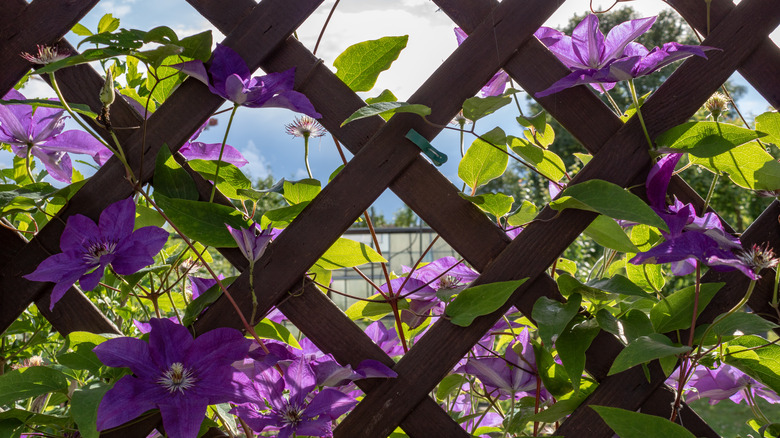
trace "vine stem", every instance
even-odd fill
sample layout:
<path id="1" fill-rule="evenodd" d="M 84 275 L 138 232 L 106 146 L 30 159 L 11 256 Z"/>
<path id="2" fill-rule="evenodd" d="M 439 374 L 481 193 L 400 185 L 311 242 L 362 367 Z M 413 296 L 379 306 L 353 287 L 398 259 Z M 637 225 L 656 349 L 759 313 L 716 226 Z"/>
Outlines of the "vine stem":
<path id="1" fill-rule="evenodd" d="M 635 85 L 633 79 L 630 79 L 628 82 L 633 102 L 636 110 L 636 114 L 640 122 L 644 134 L 649 146 L 651 150 L 655 147 L 650 137 L 644 120 L 642 115 L 641 110 L 636 91 Z"/>
<path id="2" fill-rule="evenodd" d="M 303 136 L 304 138 L 305 154 L 304 159 L 305 157 L 305 164 L 306 168 L 309 178 L 313 179 L 313 175 L 310 167 L 309 160 L 309 135 L 307 134 Z"/>
<path id="3" fill-rule="evenodd" d="M 237 109 L 239 105 L 235 103 L 234 105 L 229 118 L 228 125 L 225 132 L 221 146 L 220 151 L 216 165 L 217 166 L 215 171 L 214 182 L 210 196 L 209 201 L 210 203 L 213 202 L 218 182 L 219 172 L 228 135 Z"/>

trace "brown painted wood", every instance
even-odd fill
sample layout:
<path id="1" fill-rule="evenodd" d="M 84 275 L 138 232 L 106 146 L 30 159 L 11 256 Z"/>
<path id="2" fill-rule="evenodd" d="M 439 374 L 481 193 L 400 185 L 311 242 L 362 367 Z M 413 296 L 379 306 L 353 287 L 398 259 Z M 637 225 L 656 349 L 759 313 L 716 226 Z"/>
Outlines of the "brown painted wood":
<path id="1" fill-rule="evenodd" d="M 433 353 L 438 361 L 432 373 L 436 376 L 444 373 L 466 350 L 454 347 L 462 342 L 467 349 L 471 345 L 463 339 L 470 337 L 460 329 L 440 320 L 430 331 L 398 364 L 399 379 L 381 385 L 379 389 L 366 397 L 351 415 L 359 417 L 370 416 L 381 406 L 384 422 L 390 415 L 402 417 L 407 409 L 392 401 L 402 399 L 406 403 L 418 399 L 417 391 L 424 394 L 431 388 L 415 378 L 406 379 L 407 372 L 421 364 L 430 362 Z M 687 60 L 645 104 L 646 120 L 652 136 L 687 119 L 698 107 L 728 76 L 742 60 L 737 57 L 730 58 L 714 55 L 708 61 L 697 59 Z M 539 274 L 568 243 L 569 233 L 578 234 L 593 217 L 583 212 L 564 212 L 558 219 L 545 223 L 535 223 L 528 227 L 490 267 L 497 270 L 484 271 L 477 283 L 488 282 L 494 279 L 521 278 L 528 273 Z M 607 176 L 610 181 L 625 185 L 650 162 L 649 157 L 641 153 L 646 145 L 636 120 L 630 120 L 576 178 L 575 182 L 602 175 L 611 163 L 621 163 L 620 168 L 614 170 Z M 737 10 L 742 14 L 763 15 L 761 23 L 755 23 L 756 35 L 741 35 L 739 26 L 724 26 L 709 36 L 707 44 L 730 49 L 732 53 L 744 50 L 748 52 L 761 41 L 763 31 L 774 28 L 776 18 L 766 5 L 743 2 Z M 352 421 L 349 416 L 340 426 L 348 437 L 358 420 Z M 534 234 L 545 228 L 554 223 L 557 236 L 551 227 L 540 235 L 556 236 L 541 243 Z M 503 308 L 491 316 L 494 320 L 507 309 Z M 517 269 L 514 273 L 507 272 L 498 274 L 502 269 Z M 542 212 L 542 218 L 550 217 L 552 212 Z M 449 351 L 442 351 L 441 345 L 446 345 Z M 706 71 L 712 73 L 706 78 L 702 78 Z M 732 47 L 744 43 L 744 48 Z M 695 89 L 691 89 L 694 82 L 699 86 Z M 672 105 L 670 100 L 676 100 L 677 105 Z M 559 238 L 563 245 L 556 245 Z M 538 231 L 531 232 L 532 227 Z"/>
<path id="2" fill-rule="evenodd" d="M 51 291 L 51 284 L 25 281 L 21 276 L 30 272 L 48 255 L 59 252 L 58 242 L 66 220 L 70 215 L 78 213 L 96 220 L 101 212 L 107 205 L 130 196 L 133 190 L 129 183 L 120 183 L 124 178 L 124 170 L 116 159 L 112 157 L 69 202 L 52 221 L 48 223 L 28 245 L 20 251 L 18 257 L 2 269 L 0 290 L 15 290 L 19 293 L 0 295 L 0 330 L 4 330 L 32 301 Z M 138 171 L 142 165 L 143 169 L 140 180 L 145 182 L 150 180 L 154 166 L 154 161 L 160 146 L 166 144 L 176 151 L 194 132 L 222 104 L 222 99 L 210 93 L 206 86 L 194 80 L 187 80 L 175 91 L 164 105 L 150 117 L 144 146 L 142 130 L 132 131 L 125 146 L 132 167 Z M 284 40 L 322 0 L 297 1 L 294 7 L 283 0 L 265 0 L 262 7 L 253 9 L 251 19 L 261 23 L 273 22 L 277 24 L 269 30 L 266 25 L 243 26 L 240 31 L 227 37 L 225 43 L 230 46 L 247 59 L 249 65 L 255 68 L 260 58 L 267 56 Z"/>
<path id="3" fill-rule="evenodd" d="M 73 27 L 99 0 L 36 0 L 22 9 L 20 3 L 16 0 L 7 0 L 3 5 L 3 24 L 0 28 L 0 58 L 4 61 L 3 68 L 0 72 L 0 96 L 5 95 L 32 66 L 29 62 L 20 56 L 22 52 L 35 53 L 37 44 L 49 45 L 55 43 Z"/>

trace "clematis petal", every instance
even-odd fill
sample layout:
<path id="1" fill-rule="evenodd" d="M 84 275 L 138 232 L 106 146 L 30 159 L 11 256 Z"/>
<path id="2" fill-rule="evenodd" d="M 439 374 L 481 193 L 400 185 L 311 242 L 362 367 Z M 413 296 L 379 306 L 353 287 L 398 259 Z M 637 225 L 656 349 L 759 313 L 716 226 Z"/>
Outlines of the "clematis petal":
<path id="1" fill-rule="evenodd" d="M 325 388 L 316 394 L 305 410 L 304 415 L 309 418 L 313 418 L 317 416 L 324 416 L 332 420 L 336 419 L 350 410 L 357 404 L 356 400 L 348 395 L 334 388 Z M 301 434 L 300 429 L 297 433 Z"/>
<path id="2" fill-rule="evenodd" d="M 166 231 L 158 227 L 152 226 L 137 229 L 129 238 L 125 238 L 116 249 L 116 256 L 111 263 L 114 270 L 121 275 L 130 275 L 147 266 L 154 264 L 154 257 L 164 246 L 168 239 L 169 235 Z"/>
<path id="3" fill-rule="evenodd" d="M 64 128 L 65 120 L 62 116 L 64 110 L 54 108 L 40 107 L 35 110 L 32 116 L 32 120 L 29 128 L 29 137 L 34 144 L 46 141 L 60 134 Z"/>
<path id="4" fill-rule="evenodd" d="M 290 392 L 290 404 L 303 405 L 306 397 L 313 390 L 316 385 L 316 376 L 308 362 L 301 357 L 290 364 L 284 376 L 285 386 Z"/>
<path id="5" fill-rule="evenodd" d="M 187 352 L 192 346 L 194 342 L 187 328 L 166 319 L 153 318 L 149 322 L 152 328 L 149 337 L 149 350 L 152 358 L 160 369 L 166 369 L 172 364 L 176 362 L 183 363 Z"/>
<path id="6" fill-rule="evenodd" d="M 163 426 L 168 436 L 179 438 L 196 438 L 200 429 L 201 423 L 203 422 L 208 404 L 207 400 L 199 397 L 194 397 L 190 396 L 186 397 L 181 396 L 158 404 L 162 418 Z"/>
<path id="7" fill-rule="evenodd" d="M 0 105 L 0 130 L 5 132 L 6 138 L 0 139 L 4 142 L 8 142 L 9 138 L 24 142 L 29 141 L 29 127 L 31 123 L 32 115 L 32 107 L 28 105 L 20 105 Z M 27 98 L 17 91 L 11 88 L 2 99 L 4 100 L 24 100 Z"/>
<path id="8" fill-rule="evenodd" d="M 605 63 L 624 56 L 624 50 L 628 44 L 649 30 L 655 22 L 657 17 L 652 17 L 636 19 L 624 22 L 612 28 L 609 32 L 605 40 L 605 50 L 602 61 Z"/>
<path id="9" fill-rule="evenodd" d="M 116 427 L 136 418 L 145 412 L 155 408 L 157 399 L 162 388 L 157 385 L 151 385 L 132 376 L 124 376 L 104 395 L 99 405 L 97 413 L 97 430 L 100 431 Z"/>
<path id="10" fill-rule="evenodd" d="M 120 242 L 130 236 L 133 230 L 135 219 L 135 204 L 131 197 L 123 200 L 115 202 L 109 206 L 101 213 L 98 224 L 100 231 L 100 236 L 105 239 Z"/>
<path id="11" fill-rule="evenodd" d="M 205 84 L 209 84 L 209 79 L 207 71 L 205 66 L 203 62 L 199 60 L 192 60 L 194 61 L 189 61 L 172 65 L 170 67 L 175 68 L 188 75 L 196 79 Z M 140 115 L 144 113 L 143 109 L 142 111 L 139 111 Z"/>
<path id="12" fill-rule="evenodd" d="M 56 283 L 51 296 L 50 311 L 54 305 L 70 288 L 88 268 L 81 259 L 71 253 L 61 253 L 50 256 L 39 264 L 35 271 L 29 274 L 23 276 L 26 280 Z"/>
<path id="13" fill-rule="evenodd" d="M 246 88 L 244 83 L 240 76 L 234 74 L 226 77 L 224 84 L 224 94 L 227 98 L 229 100 L 239 105 L 243 105 L 247 100 Z"/>
<path id="14" fill-rule="evenodd" d="M 187 160 L 199 159 L 206 160 L 218 160 L 221 147 L 221 143 L 214 143 L 208 144 L 200 142 L 191 142 L 184 145 L 179 151 Z M 223 151 L 222 157 L 222 161 L 235 165 L 237 167 L 242 167 L 248 163 L 245 157 L 235 148 L 226 144 Z"/>
<path id="15" fill-rule="evenodd" d="M 224 90 L 226 81 L 228 77 L 235 74 L 243 81 L 249 80 L 251 73 L 244 60 L 240 55 L 231 48 L 225 45 L 218 43 L 212 55 L 211 62 L 208 69 L 211 81 L 215 88 Z"/>
<path id="16" fill-rule="evenodd" d="M 39 158 L 50 175 L 53 178 L 58 181 L 70 184 L 72 175 L 72 165 L 71 160 L 67 153 L 63 152 L 47 152 L 33 146 L 32 154 L 36 157 Z"/>
<path id="17" fill-rule="evenodd" d="M 542 26 L 533 35 L 543 44 L 548 47 L 549 47 L 557 43 L 565 36 L 562 32 L 548 27 Z"/>
<path id="18" fill-rule="evenodd" d="M 314 118 L 320 118 L 323 116 L 316 111 L 307 97 L 303 94 L 299 92 L 291 90 L 286 90 L 268 99 L 261 105 L 256 105 L 248 100 L 245 106 L 250 107 L 267 107 L 284 108 L 304 114 Z"/>
<path id="19" fill-rule="evenodd" d="M 572 42 L 573 50 L 580 63 L 590 68 L 600 68 L 604 66 L 605 39 L 603 34 L 599 29 L 599 22 L 598 17 L 594 14 L 590 14 L 577 25 L 572 33 Z"/>
<path id="20" fill-rule="evenodd" d="M 240 331 L 230 328 L 218 328 L 202 334 L 195 339 L 192 347 L 189 351 L 186 360 L 190 364 L 203 372 L 207 372 L 209 369 L 226 365 L 245 358 L 248 352 L 251 342 L 243 336 Z"/>
<path id="21" fill-rule="evenodd" d="M 58 151 L 90 155 L 99 164 L 103 164 L 107 158 L 111 156 L 111 152 L 101 143 L 92 136 L 83 131 L 71 130 L 62 133 L 53 138 L 42 143 L 36 146 L 46 151 Z"/>
<path id="22" fill-rule="evenodd" d="M 82 275 L 79 279 L 79 283 L 82 289 L 89 291 L 94 290 L 98 285 L 104 274 L 105 268 L 110 262 L 110 259 L 104 260 L 102 259 L 107 257 L 103 256 L 101 259 L 101 264 L 93 271 L 89 273 Z"/>
<path id="23" fill-rule="evenodd" d="M 482 97 L 497 96 L 502 95 L 506 87 L 506 84 L 509 78 L 508 74 L 502 70 L 499 70 L 488 82 L 481 90 Z"/>
<path id="24" fill-rule="evenodd" d="M 669 183 L 675 168 L 682 154 L 677 153 L 667 155 L 660 159 L 651 169 L 646 180 L 646 189 L 648 198 L 652 207 L 662 209 L 666 207 L 666 195 Z"/>
<path id="25" fill-rule="evenodd" d="M 66 225 L 60 240 L 60 247 L 63 252 L 73 251 L 82 252 L 85 244 L 92 238 L 99 235 L 99 230 L 97 225 L 92 220 L 81 214 L 75 214 L 67 219 Z"/>
<path id="26" fill-rule="evenodd" d="M 159 374 L 159 370 L 153 366 L 148 343 L 139 339 L 128 337 L 119 337 L 105 341 L 94 348 L 93 351 L 101 362 L 107 366 L 112 367 L 127 367 L 138 377 L 144 379 L 153 379 Z"/>
<path id="27" fill-rule="evenodd" d="M 296 436 L 307 436 L 328 437 L 332 437 L 332 430 L 330 422 L 325 418 L 320 418 L 299 423 L 294 431 Z M 278 438 L 286 438 L 280 432 Z"/>
<path id="28" fill-rule="evenodd" d="M 632 72 L 634 78 L 647 75 L 661 68 L 674 62 L 694 55 L 707 59 L 705 51 L 710 50 L 720 50 L 713 47 L 684 45 L 674 42 L 664 43 L 662 47 L 657 47 L 652 50 L 637 63 Z"/>

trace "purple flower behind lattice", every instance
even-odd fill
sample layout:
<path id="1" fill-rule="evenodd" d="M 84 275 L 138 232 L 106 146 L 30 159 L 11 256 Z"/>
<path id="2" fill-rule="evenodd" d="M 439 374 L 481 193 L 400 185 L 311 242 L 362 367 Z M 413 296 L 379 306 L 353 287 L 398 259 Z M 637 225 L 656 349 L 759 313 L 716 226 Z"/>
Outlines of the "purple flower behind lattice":
<path id="1" fill-rule="evenodd" d="M 13 152 L 20 158 L 26 158 L 28 150 L 42 162 L 47 171 L 56 181 L 71 183 L 72 165 L 69 153 L 90 155 L 98 165 L 103 165 L 111 155 L 110 151 L 96 139 L 85 132 L 76 130 L 63 131 L 66 118 L 62 117 L 64 110 L 55 108 L 39 107 L 34 111 L 30 105 L 0 105 L 0 143 L 10 144 Z M 2 100 L 25 100 L 25 96 L 11 88 Z"/>
<path id="2" fill-rule="evenodd" d="M 295 69 L 293 68 L 283 72 L 273 73 L 263 76 L 251 77 L 251 73 L 246 63 L 239 54 L 225 45 L 217 44 L 208 67 L 200 60 L 184 62 L 173 66 L 207 85 L 211 92 L 233 102 L 238 105 L 254 108 L 267 107 L 285 108 L 317 118 L 322 117 L 314 108 L 308 98 L 301 93 L 293 90 Z"/>
<path id="3" fill-rule="evenodd" d="M 717 271 L 739 270 L 752 279 L 758 279 L 757 273 L 734 252 L 742 253 L 740 240 L 727 233 L 717 215 L 711 212 L 698 216 L 692 204 L 684 204 L 675 198 L 671 205 L 666 204 L 666 193 L 676 165 L 682 154 L 670 154 L 660 159 L 651 169 L 646 180 L 646 191 L 651 207 L 667 224 L 669 232 L 661 231 L 665 241 L 647 251 L 639 253 L 629 261 L 634 264 L 655 263 L 671 263 L 672 272 L 676 275 L 687 275 L 693 272 L 698 261 Z"/>
<path id="4" fill-rule="evenodd" d="M 698 366 L 685 386 L 685 399 L 687 403 L 700 399 L 706 399 L 712 406 L 723 400 L 728 399 L 738 404 L 744 400 L 750 404 L 747 394 L 752 398 L 760 396 L 770 403 L 780 403 L 780 397 L 762 384 L 736 368 L 726 364 L 722 364 L 715 370 L 702 366 Z M 676 387 L 679 376 L 679 369 L 666 380 L 668 385 Z"/>
<path id="5" fill-rule="evenodd" d="M 400 343 L 395 327 L 386 328 L 384 324 L 380 321 L 375 321 L 366 328 L 365 331 L 366 335 L 384 351 L 389 357 L 394 357 L 402 355 L 404 352 L 403 348 Z"/>
<path id="6" fill-rule="evenodd" d="M 135 216 L 135 203 L 129 198 L 110 205 L 101 213 L 98 225 L 85 216 L 78 214 L 69 217 L 60 240 L 60 247 L 63 252 L 48 257 L 32 273 L 22 276 L 28 280 L 51 282 L 56 283 L 51 295 L 50 309 L 77 280 L 85 291 L 94 289 L 102 277 L 106 266 L 111 265 L 114 272 L 120 275 L 132 275 L 142 268 L 154 263 L 154 256 L 162 249 L 168 238 L 168 232 L 159 227 L 149 226 L 133 231 Z"/>
<path id="7" fill-rule="evenodd" d="M 225 225 L 232 236 L 237 243 L 239 249 L 248 260 L 253 263 L 257 261 L 263 254 L 275 235 L 271 226 L 264 231 L 256 222 L 248 228 L 243 228 L 235 229 L 226 224 Z"/>
<path id="8" fill-rule="evenodd" d="M 282 377 L 275 368 L 269 368 L 257 373 L 252 381 L 254 389 L 251 402 L 240 404 L 230 411 L 242 419 L 256 432 L 267 432 L 278 431 L 277 438 L 288 438 L 292 436 L 332 436 L 332 421 L 349 411 L 358 401 L 336 389 L 328 388 L 316 391 L 316 375 L 304 356 L 292 361 Z"/>
<path id="9" fill-rule="evenodd" d="M 221 143 L 205 143 L 196 141 L 199 136 L 208 125 L 210 121 L 207 121 L 194 133 L 187 143 L 185 143 L 178 151 L 188 160 L 198 159 L 207 160 L 218 160 L 220 156 Z M 222 156 L 221 161 L 229 163 L 239 167 L 245 166 L 248 162 L 237 149 L 229 145 L 225 144 Z"/>
<path id="10" fill-rule="evenodd" d="M 172 438 L 196 438 L 208 405 L 229 402 L 243 402 L 250 393 L 249 382 L 230 365 L 234 362 L 241 360 L 246 356 L 250 343 L 239 331 L 229 328 L 220 328 L 204 333 L 193 340 L 187 328 L 164 319 L 152 319 L 148 343 L 138 339 L 126 337 L 110 339 L 95 347 L 93 351 L 104 364 L 111 367 L 128 367 L 134 374 L 122 377 L 105 395 L 99 405 L 97 415 L 97 430 L 104 430 L 113 428 L 136 418 L 148 410 L 159 408 L 166 433 Z"/>
<path id="11" fill-rule="evenodd" d="M 599 22 L 596 15 L 589 15 L 578 24 L 570 37 L 553 29 L 542 27 L 537 33 L 545 38 L 540 39 L 572 73 L 559 80 L 546 90 L 536 93 L 536 97 L 543 97 L 577 85 L 588 84 L 600 92 L 604 92 L 614 87 L 617 82 L 647 75 L 671 63 L 694 55 L 706 58 L 705 51 L 715 49 L 711 47 L 683 45 L 673 42 L 649 50 L 633 40 L 649 30 L 657 18 L 651 17 L 627 21 L 613 28 L 606 37 L 599 29 Z"/>

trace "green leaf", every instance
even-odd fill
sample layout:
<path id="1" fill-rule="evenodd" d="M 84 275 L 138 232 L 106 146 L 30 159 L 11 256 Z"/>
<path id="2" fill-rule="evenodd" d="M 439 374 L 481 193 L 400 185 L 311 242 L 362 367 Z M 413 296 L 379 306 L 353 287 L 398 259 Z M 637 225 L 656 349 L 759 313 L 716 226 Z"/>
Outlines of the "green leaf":
<path id="1" fill-rule="evenodd" d="M 345 314 L 352 320 L 366 319 L 374 321 L 381 319 L 392 312 L 392 308 L 381 295 L 376 294 L 368 298 L 368 301 L 362 300 L 358 300 L 345 311 Z M 409 308 L 409 301 L 404 299 L 397 302 L 399 310 Z"/>
<path id="2" fill-rule="evenodd" d="M 211 57 L 212 38 L 212 34 L 210 30 L 208 30 L 197 34 L 186 37 L 178 41 L 178 45 L 184 48 L 182 56 L 203 61 L 207 61 Z"/>
<path id="3" fill-rule="evenodd" d="M 516 118 L 517 121 L 522 127 L 532 129 L 537 131 L 541 131 L 545 129 L 547 113 L 544 111 L 542 111 L 537 114 L 533 116 L 529 117 L 520 116 Z"/>
<path id="4" fill-rule="evenodd" d="M 507 218 L 507 224 L 514 227 L 522 226 L 533 220 L 536 216 L 538 212 L 538 208 L 532 203 L 530 201 L 524 200 L 521 206 L 516 210 L 509 216 Z"/>
<path id="5" fill-rule="evenodd" d="M 618 355 L 609 370 L 608 375 L 613 375 L 621 372 L 643 363 L 658 359 L 683 353 L 691 350 L 691 348 L 686 346 L 675 346 L 669 338 L 662 334 L 654 333 L 649 335 L 639 337 L 626 346 Z"/>
<path id="6" fill-rule="evenodd" d="M 497 218 L 503 217 L 510 212 L 514 199 L 513 197 L 500 193 L 488 193 L 475 196 L 470 196 L 460 193 L 461 197 L 468 200 L 484 211 L 491 214 Z"/>
<path id="7" fill-rule="evenodd" d="M 757 131 L 768 134 L 762 141 L 773 143 L 775 146 L 780 147 L 780 114 L 776 111 L 771 111 L 761 114 L 755 118 L 755 125 Z"/>
<path id="8" fill-rule="evenodd" d="M 448 374 L 439 384 L 436 391 L 436 398 L 439 403 L 443 402 L 448 397 L 458 392 L 465 381 L 466 381 L 464 375 L 460 374 Z"/>
<path id="9" fill-rule="evenodd" d="M 766 333 L 771 330 L 778 327 L 778 325 L 767 320 L 754 313 L 736 312 L 726 317 L 712 326 L 711 331 L 714 335 L 722 337 L 738 336 L 758 334 Z"/>
<path id="10" fill-rule="evenodd" d="M 0 405 L 7 405 L 15 401 L 34 397 L 51 392 L 66 390 L 69 384 L 65 374 L 55 369 L 44 366 L 35 366 L 7 372 L 0 376 Z"/>
<path id="11" fill-rule="evenodd" d="M 318 180 L 309 178 L 296 181 L 285 181 L 283 187 L 283 195 L 285 200 L 292 205 L 313 200 L 321 190 L 321 185 Z"/>
<path id="12" fill-rule="evenodd" d="M 546 177 L 554 181 L 560 181 L 565 175 L 565 165 L 560 157 L 552 151 L 544 149 L 532 143 L 527 140 L 511 136 L 508 136 L 509 144 L 513 151 L 519 155 L 522 159 L 530 164 Z"/>
<path id="13" fill-rule="evenodd" d="M 79 23 L 78 23 L 73 26 L 74 27 L 70 30 L 77 35 L 82 36 L 90 36 L 94 34 L 87 28 L 81 24 Z"/>
<path id="14" fill-rule="evenodd" d="M 100 18 L 98 25 L 98 33 L 111 32 L 115 31 L 119 28 L 120 20 L 116 18 L 114 18 L 112 14 L 105 14 Z"/>
<path id="15" fill-rule="evenodd" d="M 486 284 L 470 287 L 460 292 L 457 296 L 446 308 L 446 314 L 451 318 L 450 321 L 454 324 L 463 327 L 469 326 L 475 318 L 492 313 L 501 307 L 508 300 L 512 293 L 524 283 L 528 278 L 519 280 L 500 282 Z"/>
<path id="16" fill-rule="evenodd" d="M 619 318 L 615 318 L 607 309 L 602 309 L 596 314 L 596 319 L 600 327 L 604 330 L 616 336 L 625 344 L 629 344 L 639 337 L 654 334 L 652 325 L 648 317 L 644 312 L 635 309 L 631 310 Z"/>
<path id="17" fill-rule="evenodd" d="M 260 226 L 264 229 L 271 225 L 275 228 L 286 228 L 305 208 L 310 202 L 302 202 L 302 203 L 267 211 L 261 218 Z"/>
<path id="18" fill-rule="evenodd" d="M 650 311 L 650 319 L 656 332 L 659 333 L 665 333 L 670 331 L 688 329 L 692 321 L 695 292 L 695 284 L 675 292 L 657 303 Z M 718 291 L 726 283 L 702 283 L 700 289 L 697 317 L 703 311 Z"/>
<path id="19" fill-rule="evenodd" d="M 60 102 L 46 99 L 26 99 L 22 100 L 10 99 L 8 100 L 0 100 L 0 104 L 5 105 L 29 105 L 34 109 L 41 107 L 64 109 L 64 105 Z M 84 115 L 93 119 L 97 118 L 98 114 L 91 110 L 89 106 L 85 104 L 69 103 L 69 107 L 75 112 Z"/>
<path id="20" fill-rule="evenodd" d="M 642 298 L 647 298 L 650 296 L 643 289 L 624 276 L 618 274 L 608 279 L 591 280 L 586 285 L 612 293 L 623 295 L 636 296 Z"/>
<path id="21" fill-rule="evenodd" d="M 171 154 L 167 144 L 163 144 L 157 155 L 153 180 L 153 185 L 156 193 L 160 193 L 170 198 L 193 200 L 197 200 L 199 196 L 196 184 L 186 170 L 181 167 Z"/>
<path id="22" fill-rule="evenodd" d="M 73 393 L 71 401 L 71 413 L 82 437 L 87 438 L 97 438 L 101 435 L 97 430 L 96 424 L 98 407 L 104 395 L 111 387 L 102 383 L 93 383 L 88 386 L 76 389 Z"/>
<path id="23" fill-rule="evenodd" d="M 583 166 L 588 164 L 593 157 L 592 155 L 583 153 L 576 153 L 576 152 L 572 154 L 579 159 L 582 162 Z"/>
<path id="24" fill-rule="evenodd" d="M 371 104 L 383 102 L 395 102 L 399 99 L 389 90 L 385 89 L 378 96 L 371 98 L 366 98 L 365 102 L 370 105 Z M 392 117 L 393 113 L 383 113 L 379 115 L 387 121 Z"/>
<path id="25" fill-rule="evenodd" d="M 271 339 L 280 341 L 298 349 L 301 348 L 296 339 L 284 325 L 277 323 L 268 319 L 263 319 L 254 327 L 255 331 L 260 338 L 267 339 Z"/>
<path id="26" fill-rule="evenodd" d="M 221 295 L 223 293 L 218 283 L 214 285 L 199 295 L 196 299 L 192 300 L 186 308 L 183 316 L 182 317 L 182 325 L 187 326 L 191 325 L 209 305 L 213 304 Z M 226 288 L 238 277 L 229 277 L 219 281 Z"/>
<path id="27" fill-rule="evenodd" d="M 477 188 L 502 175 L 506 169 L 508 164 L 508 156 L 506 152 L 505 136 L 504 131 L 497 127 L 482 136 L 474 141 L 467 151 L 460 163 L 458 169 L 458 175 L 470 188 Z"/>
<path id="28" fill-rule="evenodd" d="M 569 323 L 579 311 L 582 297 L 578 294 L 574 294 L 569 297 L 568 301 L 564 303 L 542 296 L 535 303 L 532 312 L 532 318 L 536 321 L 540 336 L 545 345 L 551 346 L 564 330 Z"/>
<path id="29" fill-rule="evenodd" d="M 316 287 L 324 293 L 328 293 L 329 292 L 327 288 L 330 284 L 333 276 L 331 271 L 323 268 L 315 264 L 308 270 L 309 276 L 312 280 L 317 282 Z"/>
<path id="30" fill-rule="evenodd" d="M 388 37 L 362 42 L 349 47 L 335 59 L 334 65 L 337 69 L 336 76 L 354 91 L 369 91 L 374 85 L 380 73 L 388 69 L 407 45 L 408 35 L 403 36 Z"/>
<path id="31" fill-rule="evenodd" d="M 615 184 L 606 181 L 594 179 L 570 186 L 563 190 L 557 199 L 550 202 L 550 207 L 556 210 L 562 210 L 566 208 L 574 208 L 591 211 L 606 215 L 615 219 L 622 219 L 649 225 L 668 231 L 667 225 L 645 202 L 635 195 Z"/>
<path id="32" fill-rule="evenodd" d="M 157 204 L 174 224 L 188 237 L 205 245 L 220 248 L 237 247 L 237 244 L 225 226 L 227 224 L 234 228 L 249 227 L 250 225 L 235 208 L 223 205 L 205 202 L 170 198 L 155 192 L 154 197 Z"/>
<path id="33" fill-rule="evenodd" d="M 25 205 L 29 208 L 34 208 L 38 201 L 48 198 L 58 190 L 57 188 L 48 183 L 41 182 L 22 186 L 11 184 L 0 184 L 0 211 L 7 212 L 14 210 L 26 210 Z"/>
<path id="34" fill-rule="evenodd" d="M 690 161 L 715 173 L 725 172 L 733 182 L 742 187 L 754 190 L 765 190 L 772 191 L 780 189 L 780 163 L 755 142 L 751 142 L 735 148 L 725 153 L 709 158 L 702 158 L 690 157 Z"/>
<path id="35" fill-rule="evenodd" d="M 695 436 L 682 426 L 678 425 L 663 417 L 635 412 L 612 407 L 590 405 L 590 407 L 595 410 L 616 434 L 622 438 L 646 438 L 650 436 L 669 438 L 695 438 Z"/>
<path id="36" fill-rule="evenodd" d="M 534 128 L 524 130 L 523 133 L 524 137 L 530 142 L 542 147 L 546 149 L 554 142 L 555 138 L 555 133 L 551 125 L 545 124 L 542 129 L 538 129 Z"/>
<path id="37" fill-rule="evenodd" d="M 316 264 L 325 269 L 330 270 L 353 267 L 368 263 L 386 263 L 387 261 L 372 248 L 369 246 L 359 242 L 344 238 L 339 238 L 322 256 L 316 263 Z"/>
<path id="38" fill-rule="evenodd" d="M 186 57 L 180 56 L 181 47 L 177 46 L 165 45 L 167 46 L 161 46 L 154 52 L 140 52 L 135 55 L 140 59 L 146 61 L 149 66 L 149 70 L 147 74 L 146 88 L 152 92 L 151 96 L 157 103 L 163 103 L 170 95 L 185 79 L 186 75 L 179 70 L 162 64 L 167 64 L 171 65 L 184 61 L 189 61 L 190 59 Z"/>
<path id="39" fill-rule="evenodd" d="M 219 162 L 219 173 L 218 178 L 216 172 L 218 160 L 197 160 L 188 161 L 189 166 L 210 182 L 218 179 L 217 184 L 217 189 L 227 197 L 233 199 L 238 199 L 243 197 L 238 191 L 252 189 L 252 182 L 235 165 L 225 162 Z"/>
<path id="40" fill-rule="evenodd" d="M 542 380 L 543 386 L 555 397 L 561 397 L 573 391 L 572 385 L 568 375 L 563 365 L 556 363 L 548 349 L 542 346 L 535 338 L 531 340 L 534 351 L 539 376 Z"/>
<path id="41" fill-rule="evenodd" d="M 604 247 L 616 250 L 620 252 L 635 253 L 639 251 L 626 234 L 621 226 L 613 219 L 604 215 L 599 215 L 584 231 L 585 234 L 593 239 L 598 244 Z"/>
<path id="42" fill-rule="evenodd" d="M 666 131 L 657 137 L 655 141 L 659 148 L 676 152 L 686 152 L 694 156 L 702 158 L 714 157 L 755 139 L 765 136 L 765 134 L 733 125 L 711 121 L 701 121 L 681 124 Z"/>
<path id="43" fill-rule="evenodd" d="M 45 65 L 35 70 L 32 74 L 39 74 L 50 73 L 66 67 L 106 59 L 123 55 L 124 52 L 110 48 L 100 48 L 98 49 L 89 49 L 78 55 L 71 56 L 67 58 Z"/>
<path id="44" fill-rule="evenodd" d="M 70 352 L 62 353 L 57 356 L 57 361 L 61 364 L 75 370 L 86 370 L 95 375 L 99 375 L 100 368 L 103 364 L 92 350 L 107 339 L 106 337 L 88 332 L 71 332 L 67 337 Z"/>
<path id="45" fill-rule="evenodd" d="M 553 423 L 574 412 L 589 395 L 596 389 L 597 385 L 593 382 L 585 380 L 582 384 L 578 391 L 571 392 L 558 399 L 557 402 L 548 408 L 530 417 L 528 420 L 549 423 Z"/>
<path id="46" fill-rule="evenodd" d="M 165 224 L 165 220 L 157 210 L 143 205 L 136 205 L 136 213 L 134 230 L 147 226 L 152 226 L 163 227 Z"/>
<path id="47" fill-rule="evenodd" d="M 568 273 L 562 273 L 556 279 L 560 292 L 563 297 L 568 297 L 573 294 L 579 294 L 594 303 L 609 301 L 613 298 L 609 294 L 601 290 L 585 285 Z"/>
<path id="48" fill-rule="evenodd" d="M 488 97 L 473 97 L 466 100 L 463 104 L 463 113 L 464 117 L 474 122 L 482 118 L 511 103 L 512 99 L 510 96 L 490 96 Z"/>
<path id="49" fill-rule="evenodd" d="M 431 113 L 430 107 L 419 104 L 411 104 L 407 102 L 378 102 L 370 104 L 359 109 L 347 118 L 340 126 L 343 126 L 353 121 L 376 115 L 382 116 L 386 121 L 394 114 L 407 112 L 417 114 L 424 117 Z"/>
<path id="50" fill-rule="evenodd" d="M 585 367 L 585 353 L 600 330 L 598 323 L 595 319 L 585 320 L 583 316 L 574 319 L 575 324 L 570 324 L 560 335 L 556 341 L 555 345 L 562 363 L 567 373 L 570 378 L 575 391 L 579 391 L 580 379 Z"/>
<path id="51" fill-rule="evenodd" d="M 726 356 L 724 355 L 726 363 L 736 367 L 745 373 L 764 384 L 776 393 L 780 395 L 780 345 L 774 344 L 758 336 L 742 336 L 728 343 Z"/>

